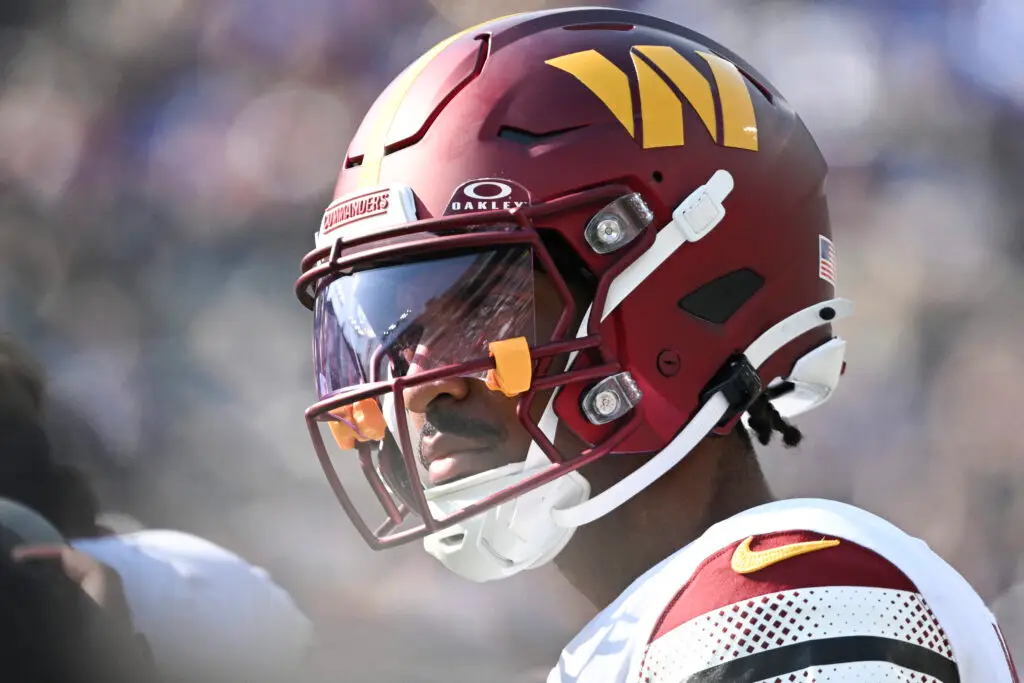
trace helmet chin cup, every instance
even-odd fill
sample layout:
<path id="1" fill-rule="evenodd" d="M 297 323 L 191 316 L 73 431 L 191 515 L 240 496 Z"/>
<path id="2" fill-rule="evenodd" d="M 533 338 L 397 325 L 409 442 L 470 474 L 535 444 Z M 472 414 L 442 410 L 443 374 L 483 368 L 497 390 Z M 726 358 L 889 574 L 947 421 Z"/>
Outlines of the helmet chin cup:
<path id="1" fill-rule="evenodd" d="M 590 484 L 577 472 L 572 472 L 521 496 L 502 503 L 481 514 L 428 536 L 423 541 L 425 550 L 456 574 L 479 583 L 506 578 L 524 570 L 541 566 L 555 557 L 569 542 L 576 528 L 559 527 L 554 521 L 552 511 L 558 507 L 572 507 L 588 499 Z M 428 491 L 428 503 L 433 514 L 443 516 L 455 512 L 469 504 L 514 485 L 537 473 L 536 469 L 524 470 L 521 463 L 498 468 L 454 483 L 449 488 L 442 486 Z"/>

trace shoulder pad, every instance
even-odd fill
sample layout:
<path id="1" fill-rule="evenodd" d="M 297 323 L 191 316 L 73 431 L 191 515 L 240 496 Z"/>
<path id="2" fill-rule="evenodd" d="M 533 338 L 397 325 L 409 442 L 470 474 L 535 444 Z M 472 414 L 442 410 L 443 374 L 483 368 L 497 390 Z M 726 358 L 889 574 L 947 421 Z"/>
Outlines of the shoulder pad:
<path id="1" fill-rule="evenodd" d="M 645 680 L 714 681 L 886 681 L 890 680 L 959 681 L 957 666 L 946 634 L 913 583 L 883 556 L 851 542 L 803 531 L 789 531 L 748 538 L 727 547 L 708 558 L 666 606 L 648 642 L 642 670 Z"/>

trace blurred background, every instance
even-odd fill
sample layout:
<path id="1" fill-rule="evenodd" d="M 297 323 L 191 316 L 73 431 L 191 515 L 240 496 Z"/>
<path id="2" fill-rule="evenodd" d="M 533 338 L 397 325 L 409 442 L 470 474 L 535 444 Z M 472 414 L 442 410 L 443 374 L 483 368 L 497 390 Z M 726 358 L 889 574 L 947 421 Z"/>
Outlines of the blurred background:
<path id="1" fill-rule="evenodd" d="M 449 576 L 417 547 L 377 555 L 364 546 L 333 499 L 311 449 L 301 413 L 314 397 L 309 346 L 312 319 L 291 294 L 300 258 L 310 247 L 351 135 L 376 94 L 407 64 L 441 38 L 494 15 L 575 3 L 531 0 L 4 0 L 0 9 L 0 327 L 28 343 L 47 366 L 56 403 L 52 413 L 57 452 L 90 468 L 108 508 L 132 515 L 120 524 L 174 527 L 204 535 L 269 568 L 320 626 L 325 641 L 308 681 L 432 681 L 524 681 L 541 679 L 588 610 L 553 571 L 541 570 L 498 584 L 476 587 Z M 833 167 L 830 180 L 840 291 L 858 304 L 856 316 L 838 327 L 850 343 L 846 380 L 831 404 L 799 422 L 808 437 L 800 452 L 767 451 L 763 459 L 778 494 L 832 497 L 865 506 L 927 540 L 970 580 L 1001 618 L 1018 660 L 1024 659 L 1024 444 L 1016 388 L 1024 383 L 1024 4 L 1017 0 L 637 0 L 605 4 L 640 9 L 687 24 L 736 50 L 770 78 L 804 117 Z"/>

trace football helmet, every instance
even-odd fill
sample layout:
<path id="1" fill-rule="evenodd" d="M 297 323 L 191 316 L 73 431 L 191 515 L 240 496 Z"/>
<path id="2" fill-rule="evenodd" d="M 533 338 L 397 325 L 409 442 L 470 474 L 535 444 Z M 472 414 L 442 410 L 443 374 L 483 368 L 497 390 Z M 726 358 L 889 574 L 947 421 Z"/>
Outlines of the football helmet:
<path id="1" fill-rule="evenodd" d="M 367 542 L 378 550 L 418 539 L 455 573 L 480 581 L 504 577 L 553 559 L 577 528 L 624 503 L 684 458 L 706 435 L 728 433 L 754 399 L 766 392 L 779 412 L 788 418 L 828 399 L 841 377 L 845 344 L 832 333 L 831 321 L 850 314 L 850 302 L 835 298 L 835 260 L 824 190 L 826 164 L 806 127 L 772 84 L 732 51 L 676 23 L 629 11 L 580 7 L 513 15 L 472 27 L 442 42 L 402 72 L 375 102 L 355 135 L 295 292 L 314 315 L 314 361 L 318 401 L 305 412 L 315 450 L 337 498 Z M 521 449 L 476 448 L 476 470 L 451 455 L 470 442 L 456 438 L 443 453 L 425 453 L 438 428 L 499 443 L 493 426 L 470 417 L 430 411 L 432 397 L 458 402 L 471 393 L 496 410 L 513 410 L 525 440 Z M 600 458 L 655 454 L 622 481 L 594 495 L 578 469 Z M 368 521 L 352 489 L 360 483 L 385 519 L 378 527 Z M 362 474 L 340 475 L 335 462 L 347 461 Z M 342 448 L 340 456 L 327 453 L 331 441 Z"/>

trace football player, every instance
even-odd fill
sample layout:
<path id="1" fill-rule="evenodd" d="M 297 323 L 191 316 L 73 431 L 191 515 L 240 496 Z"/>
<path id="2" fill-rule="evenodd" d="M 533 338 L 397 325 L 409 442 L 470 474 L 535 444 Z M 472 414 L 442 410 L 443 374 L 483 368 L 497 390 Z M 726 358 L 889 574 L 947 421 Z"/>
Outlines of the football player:
<path id="1" fill-rule="evenodd" d="M 315 448 L 339 501 L 370 545 L 379 549 L 416 541 L 455 573 L 475 581 L 497 580 L 552 561 L 601 611 L 565 650 L 548 683 L 652 681 L 902 681 L 1008 683 L 1017 679 L 995 619 L 966 581 L 921 541 L 861 509 L 825 500 L 774 500 L 756 460 L 751 436 L 767 445 L 776 433 L 790 447 L 802 439 L 788 419 L 827 401 L 843 373 L 845 346 L 831 324 L 851 313 L 851 303 L 835 295 L 836 263 L 825 197 L 826 164 L 805 125 L 773 85 L 734 52 L 682 26 L 639 13 L 595 7 L 511 15 L 465 30 L 438 45 L 402 72 L 373 105 L 354 138 L 296 290 L 314 314 L 314 357 L 319 401 L 305 413 Z M 383 524 L 366 519 L 367 500 L 382 508 Z M 346 460 L 359 475 L 338 473 Z"/>

